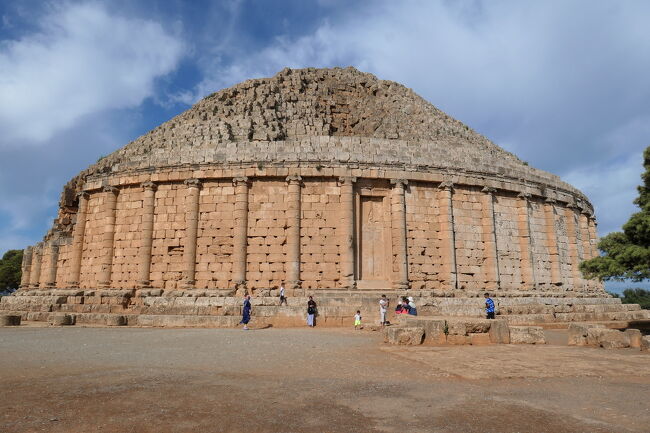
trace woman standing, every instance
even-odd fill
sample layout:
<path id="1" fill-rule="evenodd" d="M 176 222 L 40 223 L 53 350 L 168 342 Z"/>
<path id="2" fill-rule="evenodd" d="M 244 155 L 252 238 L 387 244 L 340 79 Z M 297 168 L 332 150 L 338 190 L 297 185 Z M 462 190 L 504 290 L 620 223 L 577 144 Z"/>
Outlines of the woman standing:
<path id="1" fill-rule="evenodd" d="M 313 327 L 315 326 L 314 320 L 316 312 L 316 304 L 311 295 L 309 298 L 307 305 L 307 322 L 308 326 Z"/>
<path id="2" fill-rule="evenodd" d="M 239 323 L 244 325 L 243 329 L 247 330 L 249 329 L 247 325 L 249 323 L 250 319 L 251 308 L 250 295 L 246 295 L 244 301 L 242 312 L 242 319 Z"/>

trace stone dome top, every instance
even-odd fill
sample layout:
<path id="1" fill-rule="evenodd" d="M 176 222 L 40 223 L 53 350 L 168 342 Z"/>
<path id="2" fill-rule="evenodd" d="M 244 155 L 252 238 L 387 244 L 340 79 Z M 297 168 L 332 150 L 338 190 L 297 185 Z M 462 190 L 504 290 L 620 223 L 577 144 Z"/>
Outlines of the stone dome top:
<path id="1" fill-rule="evenodd" d="M 561 190 L 584 197 L 581 193 L 552 174 L 535 169 L 460 122 L 452 118 L 401 84 L 378 79 L 374 75 L 350 67 L 326 69 L 284 69 L 271 78 L 252 79 L 209 95 L 187 110 L 89 167 L 67 185 L 77 191 L 85 179 L 179 167 L 220 166 L 224 167 L 263 166 L 342 167 L 390 169 L 507 178 L 526 184 L 535 184 L 542 189 Z"/>

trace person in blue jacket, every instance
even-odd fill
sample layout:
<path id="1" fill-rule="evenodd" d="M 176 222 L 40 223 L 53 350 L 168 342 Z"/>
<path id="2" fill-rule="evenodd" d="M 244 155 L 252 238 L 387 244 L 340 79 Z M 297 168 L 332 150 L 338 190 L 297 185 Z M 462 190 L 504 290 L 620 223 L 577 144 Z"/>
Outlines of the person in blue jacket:
<path id="1" fill-rule="evenodd" d="M 244 325 L 243 330 L 249 330 L 248 326 L 247 326 L 250 320 L 251 307 L 250 296 L 251 295 L 246 295 L 244 301 L 242 312 L 242 319 L 239 323 Z"/>

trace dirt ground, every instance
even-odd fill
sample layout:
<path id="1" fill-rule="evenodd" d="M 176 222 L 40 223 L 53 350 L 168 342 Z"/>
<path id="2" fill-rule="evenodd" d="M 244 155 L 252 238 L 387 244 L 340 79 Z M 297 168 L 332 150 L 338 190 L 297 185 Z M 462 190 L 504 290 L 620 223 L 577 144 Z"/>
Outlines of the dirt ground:
<path id="1" fill-rule="evenodd" d="M 440 432 L 556 433 L 561 432 L 650 432 L 650 356 L 631 349 L 613 351 L 557 345 L 531 346 L 395 347 L 382 344 L 379 333 L 338 329 L 268 329 L 247 331 L 228 329 L 38 328 L 0 328 L 0 432 Z"/>

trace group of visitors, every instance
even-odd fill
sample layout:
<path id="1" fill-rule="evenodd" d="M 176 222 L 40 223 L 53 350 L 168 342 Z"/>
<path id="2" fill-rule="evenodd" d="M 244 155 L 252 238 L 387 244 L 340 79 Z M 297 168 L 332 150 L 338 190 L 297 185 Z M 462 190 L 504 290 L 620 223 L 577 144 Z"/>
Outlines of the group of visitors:
<path id="1" fill-rule="evenodd" d="M 413 296 L 403 296 L 397 303 L 395 310 L 396 315 L 400 314 L 417 315 L 417 309 Z M 315 326 L 315 318 L 317 314 L 317 304 L 310 295 L 307 302 L 307 324 L 310 328 Z M 251 312 L 251 308 L 250 295 L 246 295 L 244 300 L 242 312 L 242 319 L 240 323 L 244 325 L 243 329 L 248 330 L 248 324 L 250 320 Z M 389 302 L 386 295 L 382 295 L 379 301 L 380 323 L 382 327 L 389 323 L 387 319 L 387 313 L 389 306 Z M 487 292 L 484 292 L 486 317 L 488 319 L 495 319 L 495 304 Z M 355 330 L 362 329 L 362 320 L 361 311 L 357 310 L 354 316 L 354 326 Z M 283 285 L 280 285 L 279 294 L 280 304 L 288 305 Z"/>

